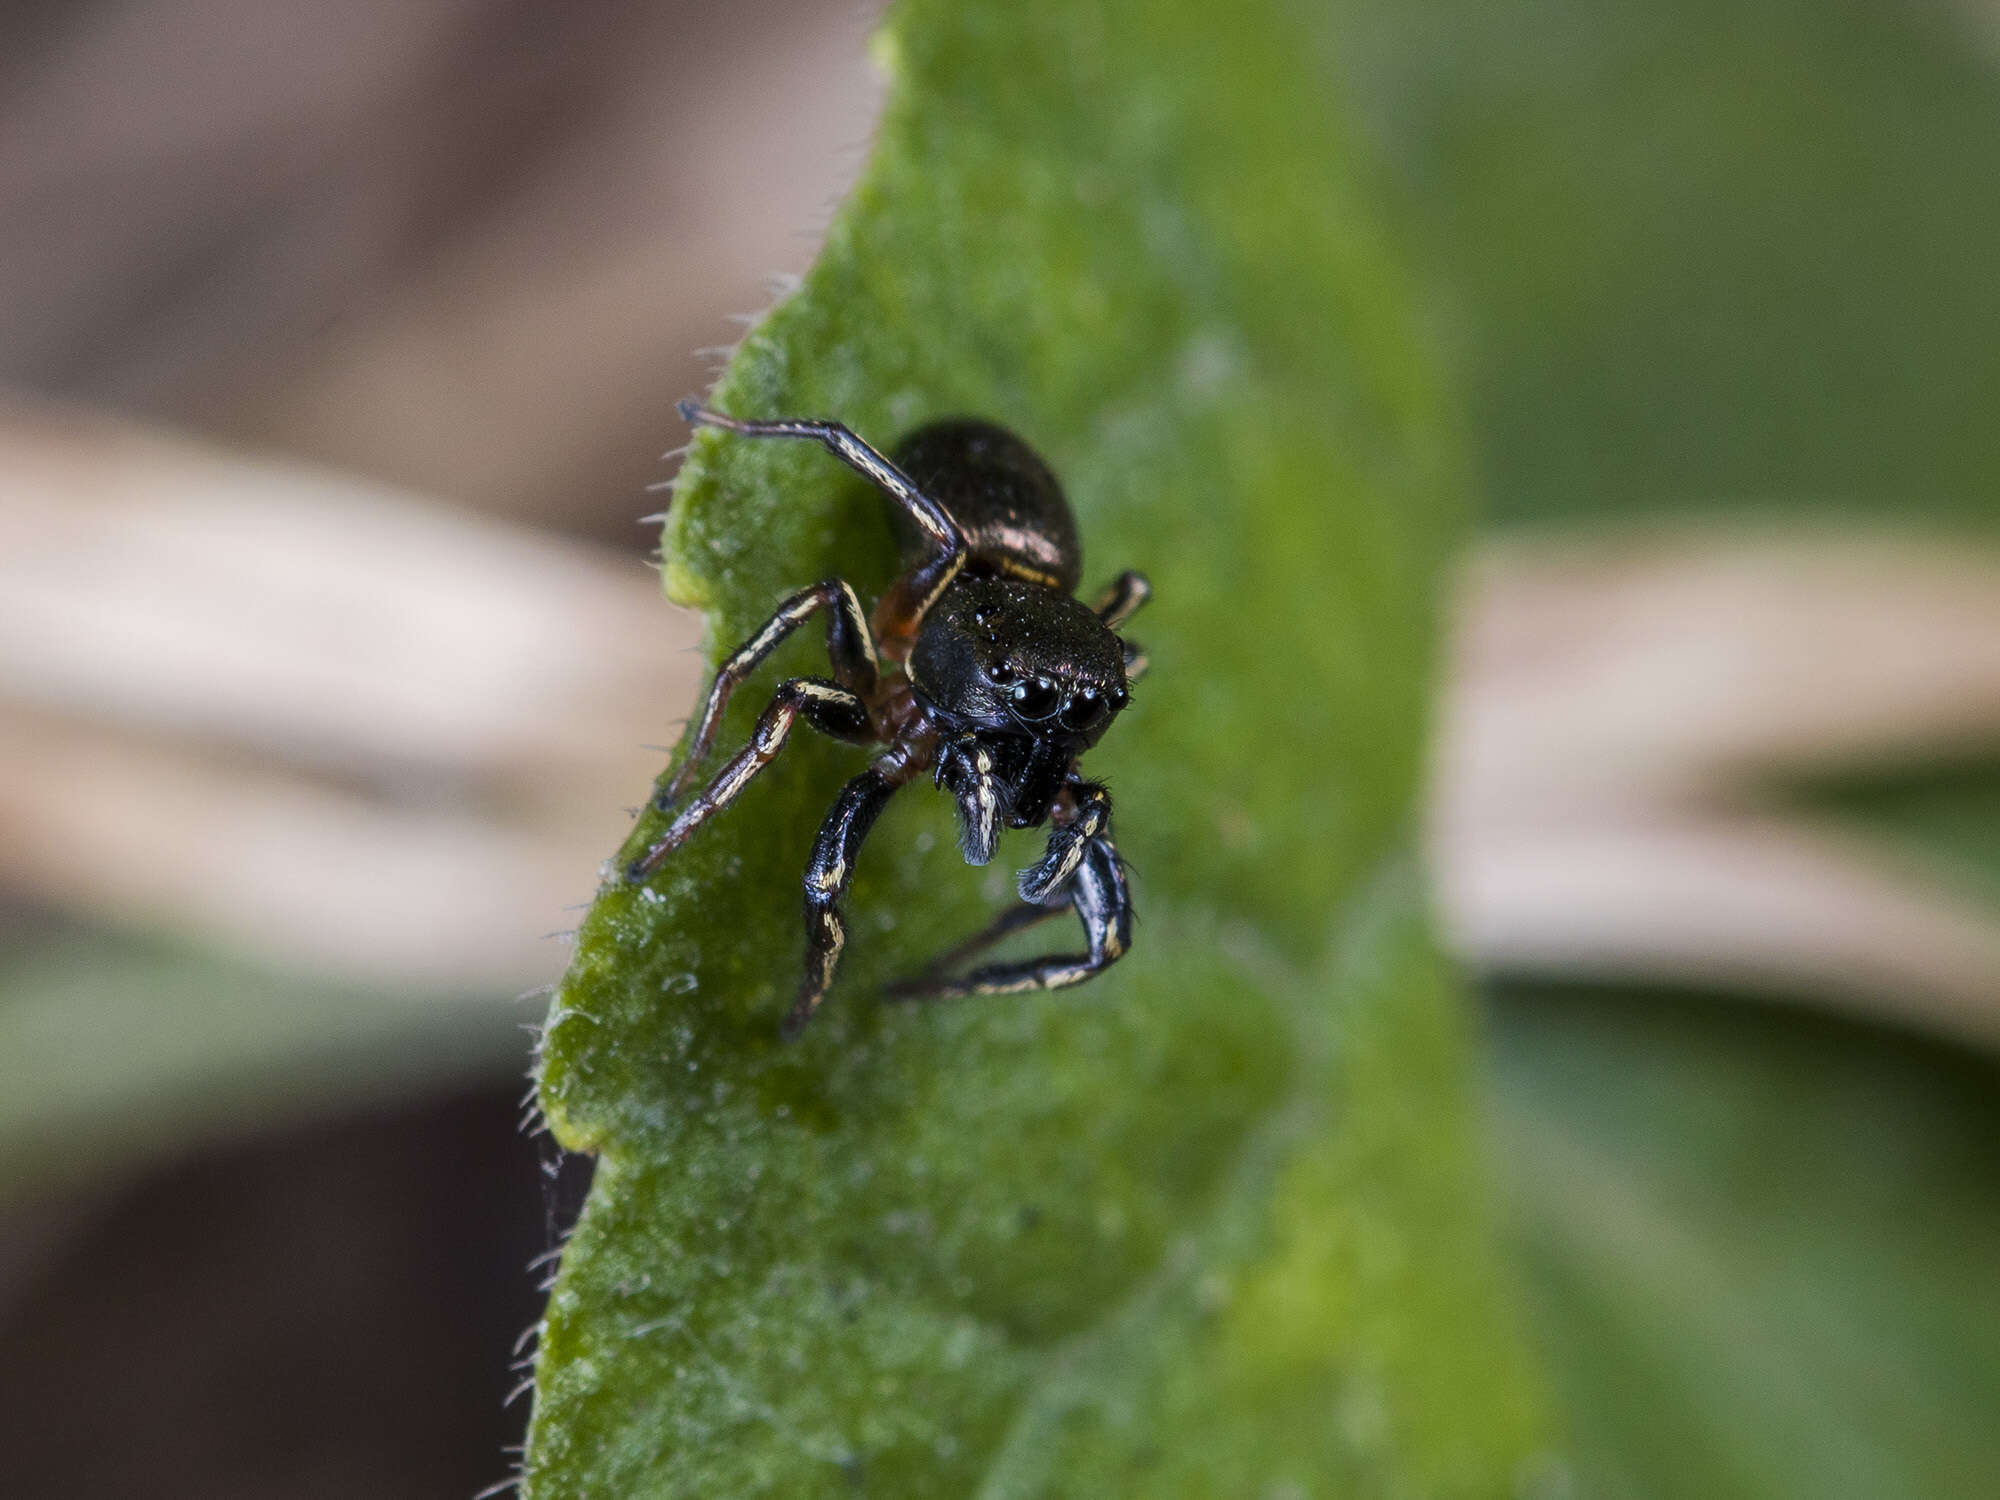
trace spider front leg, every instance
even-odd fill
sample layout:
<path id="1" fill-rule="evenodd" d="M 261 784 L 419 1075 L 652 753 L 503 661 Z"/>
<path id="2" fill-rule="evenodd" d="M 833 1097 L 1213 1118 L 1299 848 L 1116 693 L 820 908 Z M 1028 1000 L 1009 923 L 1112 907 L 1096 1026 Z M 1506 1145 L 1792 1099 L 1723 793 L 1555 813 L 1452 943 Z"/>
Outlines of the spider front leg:
<path id="1" fill-rule="evenodd" d="M 679 402 L 680 416 L 692 425 L 715 427 L 745 436 L 803 439 L 818 442 L 836 457 L 881 489 L 928 539 L 934 549 L 930 557 L 898 577 L 878 605 L 877 620 L 882 623 L 883 647 L 897 660 L 906 652 L 923 616 L 963 566 L 969 553 L 966 535 L 944 506 L 929 496 L 894 463 L 838 421 L 787 418 L 759 420 L 731 417 L 690 401 Z"/>
<path id="2" fill-rule="evenodd" d="M 820 582 L 787 598 L 764 625 L 719 665 L 680 768 L 670 783 L 655 796 L 655 805 L 664 811 L 680 802 L 713 744 L 725 708 L 734 691 L 789 635 L 822 609 L 828 610 L 827 649 L 836 682 L 850 693 L 865 698 L 874 691 L 880 665 L 866 618 L 853 588 L 840 578 Z"/>
<path id="3" fill-rule="evenodd" d="M 1108 791 L 1101 785 L 1073 777 L 1065 787 L 1057 809 L 1058 825 L 1051 834 L 1042 858 L 1019 874 L 1017 884 L 1021 900 L 1032 905 L 1042 904 L 1061 891 L 1079 869 L 1088 846 L 1107 831 L 1112 807 Z"/>
<path id="4" fill-rule="evenodd" d="M 810 1020 L 830 987 L 845 940 L 845 927 L 839 904 L 851 880 L 858 851 L 881 811 L 901 783 L 893 782 L 873 768 L 848 782 L 818 833 L 805 877 L 806 974 L 796 1000 L 780 1031 L 786 1041 L 796 1037 Z"/>
<path id="5" fill-rule="evenodd" d="M 1059 989 L 1079 984 L 1109 967 L 1130 948 L 1132 911 L 1123 864 L 1109 839 L 1100 835 L 1087 842 L 1064 901 L 1051 906 L 1022 905 L 1009 910 L 975 938 L 955 949 L 919 976 L 887 987 L 891 999 L 941 999 Z M 957 979 L 938 977 L 942 972 L 1004 937 L 1039 922 L 1066 906 L 1078 913 L 1089 951 L 986 966 Z"/>
<path id="6" fill-rule="evenodd" d="M 874 736 L 869 714 L 861 697 L 835 684 L 810 677 L 785 681 L 757 722 L 748 746 L 731 759 L 707 786 L 684 806 L 664 834 L 627 868 L 627 878 L 637 882 L 651 873 L 703 823 L 727 805 L 780 753 L 796 720 L 802 715 L 812 727 L 832 737 L 854 743 L 869 743 Z"/>

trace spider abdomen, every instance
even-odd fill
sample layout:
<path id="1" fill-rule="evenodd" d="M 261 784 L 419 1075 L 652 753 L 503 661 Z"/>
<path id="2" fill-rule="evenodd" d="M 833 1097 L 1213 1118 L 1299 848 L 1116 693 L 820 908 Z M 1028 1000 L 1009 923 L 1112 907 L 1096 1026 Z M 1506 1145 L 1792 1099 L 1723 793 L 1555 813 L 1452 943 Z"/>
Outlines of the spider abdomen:
<path id="1" fill-rule="evenodd" d="M 1055 476 L 1030 446 L 1006 429 L 981 420 L 958 417 L 920 427 L 893 450 L 894 463 L 949 513 L 968 539 L 967 574 L 996 573 L 1072 593 L 1082 579 L 1082 547 L 1074 516 Z M 900 511 L 894 512 L 905 555 L 922 552 L 928 543 Z"/>

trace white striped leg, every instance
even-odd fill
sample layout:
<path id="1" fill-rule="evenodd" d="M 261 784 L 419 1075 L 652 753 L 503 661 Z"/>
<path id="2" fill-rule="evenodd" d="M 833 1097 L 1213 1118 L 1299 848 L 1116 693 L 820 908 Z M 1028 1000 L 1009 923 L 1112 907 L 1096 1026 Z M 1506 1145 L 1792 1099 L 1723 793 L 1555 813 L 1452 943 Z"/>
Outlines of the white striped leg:
<path id="1" fill-rule="evenodd" d="M 877 620 L 883 623 L 884 647 L 900 660 L 924 615 L 965 563 L 969 546 L 962 529 L 943 506 L 923 492 L 905 472 L 840 423 L 813 419 L 746 420 L 728 416 L 683 400 L 678 410 L 690 424 L 712 426 L 746 436 L 802 438 L 819 442 L 850 467 L 871 481 L 910 516 L 913 523 L 935 545 L 936 553 L 894 580 L 878 607 Z"/>
<path id="2" fill-rule="evenodd" d="M 961 852 L 968 864 L 981 867 L 990 862 L 996 850 L 1002 827 L 1004 800 L 989 750 L 975 743 L 967 745 L 949 745 L 940 754 L 938 779 L 955 798 L 959 815 Z"/>
<path id="3" fill-rule="evenodd" d="M 811 419 L 750 420 L 731 417 L 703 407 L 692 401 L 682 401 L 677 407 L 683 419 L 691 424 L 715 427 L 746 436 L 799 438 L 817 441 L 854 470 L 866 477 L 911 515 L 914 523 L 944 551 L 964 551 L 964 535 L 945 509 L 929 497 L 894 463 L 839 422 Z"/>
<path id="4" fill-rule="evenodd" d="M 858 696 L 828 681 L 799 677 L 783 684 L 758 720 L 749 745 L 730 760 L 708 785 L 687 803 L 663 835 L 627 868 L 627 879 L 638 881 L 650 874 L 702 824 L 733 801 L 759 772 L 774 760 L 786 742 L 795 721 L 802 715 L 815 729 L 841 739 L 866 738 L 869 732 L 867 707 Z"/>
<path id="5" fill-rule="evenodd" d="M 1052 905 L 1040 906 L 1017 904 L 1004 911 L 977 934 L 932 961 L 915 977 L 890 984 L 884 992 L 892 999 L 917 998 L 929 992 L 928 986 L 945 981 L 945 977 L 1001 941 L 1071 909 L 1066 897 Z"/>
<path id="6" fill-rule="evenodd" d="M 1107 626 L 1115 630 L 1152 598 L 1152 587 L 1144 574 L 1128 569 L 1103 590 L 1092 603 L 1091 608 Z M 1124 651 L 1127 684 L 1138 680 L 1150 665 L 1143 648 L 1130 641 L 1121 641 Z"/>
<path id="7" fill-rule="evenodd" d="M 843 580 L 836 578 L 822 581 L 787 598 L 757 632 L 719 665 L 694 731 L 688 737 L 685 757 L 673 780 L 655 797 L 655 805 L 664 810 L 675 805 L 686 792 L 713 745 L 727 702 L 739 685 L 792 633 L 822 609 L 828 610 L 827 649 L 837 683 L 851 692 L 865 696 L 874 690 L 879 664 L 867 620 L 854 590 Z"/>
<path id="8" fill-rule="evenodd" d="M 1152 597 L 1151 585 L 1145 575 L 1132 569 L 1121 574 L 1097 596 L 1090 606 L 1106 626 L 1116 630 Z"/>
<path id="9" fill-rule="evenodd" d="M 1041 904 L 1059 893 L 1078 871 L 1089 843 L 1107 833 L 1112 805 L 1107 790 L 1100 784 L 1074 779 L 1066 787 L 1068 812 L 1050 835 L 1043 858 L 1019 873 L 1017 884 L 1020 899 L 1030 904 Z"/>
<path id="10" fill-rule="evenodd" d="M 1066 988 L 1088 980 L 1116 962 L 1130 947 L 1132 924 L 1130 897 L 1122 863 L 1108 838 L 1091 840 L 1069 889 L 1067 905 L 1078 914 L 1088 943 L 1088 951 L 985 966 L 957 979 L 934 977 L 948 962 L 942 960 L 923 976 L 890 987 L 891 998 L 935 1000 L 981 995 L 1014 994 Z M 1032 924 L 1044 908 L 1016 907 L 959 952 L 976 951 L 988 942 Z"/>
<path id="11" fill-rule="evenodd" d="M 880 813 L 899 786 L 873 768 L 848 782 L 818 834 L 805 877 L 806 972 L 798 996 L 780 1031 L 787 1041 L 797 1036 L 815 1013 L 832 982 L 846 937 L 840 903 L 851 881 L 859 849 Z"/>

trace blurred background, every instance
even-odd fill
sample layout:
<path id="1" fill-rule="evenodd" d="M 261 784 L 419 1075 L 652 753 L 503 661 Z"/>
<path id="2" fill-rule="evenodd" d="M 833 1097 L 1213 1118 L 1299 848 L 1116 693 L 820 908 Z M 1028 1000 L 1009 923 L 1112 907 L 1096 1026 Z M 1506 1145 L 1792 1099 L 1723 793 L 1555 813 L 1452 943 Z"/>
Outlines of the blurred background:
<path id="1" fill-rule="evenodd" d="M 853 4 L 486 0 L 92 0 L 0 11 L 0 1480 L 8 1495 L 464 1496 L 503 1477 L 524 1416 L 514 1340 L 539 1312 L 534 1260 L 573 1211 L 585 1170 L 520 1131 L 530 1035 L 572 922 L 695 691 L 697 626 L 662 602 L 647 557 L 680 429 L 671 401 L 704 386 L 742 325 L 798 273 L 864 152 L 881 85 L 865 61 L 871 10 Z M 1442 919 L 1483 988 L 1495 1177 L 1588 1493 L 1648 1495 L 1992 1495 L 2000 1478 L 2000 641 L 2000 10 L 1980 0 L 1753 0 L 1741 5 L 1356 0 L 1335 59 L 1464 402 L 1483 521 L 1459 582 L 1428 825 Z"/>

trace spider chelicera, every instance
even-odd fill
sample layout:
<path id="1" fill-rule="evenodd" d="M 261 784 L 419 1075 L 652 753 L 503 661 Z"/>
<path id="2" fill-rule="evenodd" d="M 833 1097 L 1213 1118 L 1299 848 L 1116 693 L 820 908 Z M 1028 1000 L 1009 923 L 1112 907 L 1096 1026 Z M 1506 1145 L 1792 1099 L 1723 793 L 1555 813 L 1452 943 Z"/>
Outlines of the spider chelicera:
<path id="1" fill-rule="evenodd" d="M 809 420 L 740 421 L 684 401 L 683 419 L 747 436 L 815 439 L 886 493 L 903 546 L 904 568 L 876 605 L 872 628 L 851 585 L 835 577 L 793 594 L 718 670 L 677 773 L 654 800 L 662 811 L 680 810 L 664 834 L 626 869 L 628 880 L 643 881 L 777 756 L 797 720 L 843 742 L 884 747 L 869 768 L 846 783 L 815 841 L 804 880 L 807 951 L 804 980 L 782 1030 L 790 1039 L 811 1019 L 831 983 L 846 936 L 840 909 L 862 842 L 893 793 L 926 771 L 956 799 L 964 858 L 975 866 L 991 861 L 1002 829 L 1053 825 L 1044 855 L 1017 876 L 1019 903 L 913 978 L 888 987 L 891 998 L 918 999 L 1056 989 L 1080 983 L 1114 963 L 1129 947 L 1132 914 L 1124 867 L 1110 837 L 1110 799 L 1104 787 L 1082 777 L 1077 763 L 1128 702 L 1128 686 L 1145 669 L 1145 655 L 1115 632 L 1151 595 L 1144 575 L 1127 570 L 1088 606 L 1073 595 L 1081 579 L 1081 545 L 1073 515 L 1052 472 L 1022 440 L 996 425 L 966 418 L 920 428 L 886 457 L 837 422 Z M 824 610 L 833 680 L 801 676 L 783 683 L 757 722 L 750 743 L 683 805 L 733 691 L 788 635 Z M 1001 939 L 1067 909 L 1078 914 L 1089 950 L 952 972 Z"/>

